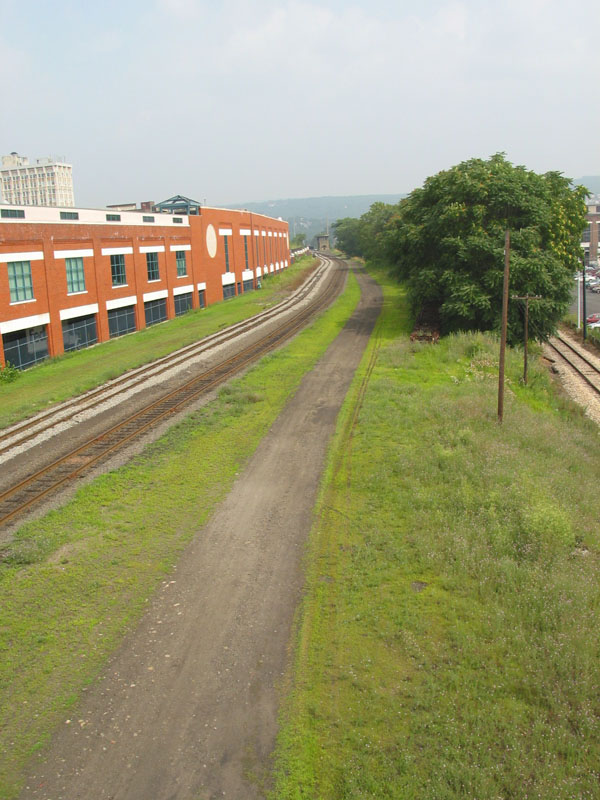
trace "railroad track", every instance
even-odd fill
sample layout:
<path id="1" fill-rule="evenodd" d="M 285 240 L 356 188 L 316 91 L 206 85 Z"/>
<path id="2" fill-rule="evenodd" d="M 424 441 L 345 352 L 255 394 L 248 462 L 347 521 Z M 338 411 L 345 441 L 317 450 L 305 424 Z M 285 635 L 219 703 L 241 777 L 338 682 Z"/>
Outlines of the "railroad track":
<path id="1" fill-rule="evenodd" d="M 314 302 L 287 316 L 277 326 L 231 357 L 191 379 L 157 400 L 139 409 L 133 414 L 99 435 L 91 438 L 0 494 L 0 525 L 6 524 L 33 507 L 38 503 L 90 469 L 211 389 L 222 383 L 280 345 L 304 327 L 318 313 L 332 303 L 343 285 L 344 273 L 335 268 L 327 285 Z M 274 308 L 237 326 L 236 337 L 262 323 Z M 312 286 L 308 290 L 296 293 L 296 303 L 314 288 L 314 280 L 308 279 Z M 159 361 L 164 369 L 174 363 L 166 358 Z M 234 335 L 229 330 L 227 339 L 216 338 L 219 344 Z M 126 382 L 116 382 L 122 389 L 127 388 Z M 24 436 L 34 435 L 23 426 Z M 334 260 L 324 259 L 324 266 L 332 264 Z M 172 358 L 182 358 L 182 351 L 178 351 Z M 57 423 L 44 418 L 47 426 Z M 276 308 L 283 306 L 289 307 L 289 302 L 285 301 Z"/>
<path id="2" fill-rule="evenodd" d="M 600 368 L 589 359 L 585 351 L 574 345 L 559 334 L 556 334 L 548 343 L 551 349 L 560 356 L 561 360 L 568 365 L 569 369 L 573 372 L 593 390 L 596 395 L 600 396 Z"/>
<path id="3" fill-rule="evenodd" d="M 5 454 L 27 443 L 61 423 L 72 419 L 74 415 L 91 411 L 107 401 L 117 397 L 125 391 L 132 393 L 141 388 L 147 379 L 160 374 L 166 370 L 181 367 L 218 346 L 226 343 L 274 319 L 305 300 L 319 283 L 330 261 L 325 258 L 317 270 L 288 298 L 273 307 L 250 318 L 206 337 L 200 341 L 184 347 L 169 355 L 155 360 L 141 367 L 131 370 L 106 384 L 37 414 L 32 418 L 13 425 L 0 433 L 0 463 Z"/>

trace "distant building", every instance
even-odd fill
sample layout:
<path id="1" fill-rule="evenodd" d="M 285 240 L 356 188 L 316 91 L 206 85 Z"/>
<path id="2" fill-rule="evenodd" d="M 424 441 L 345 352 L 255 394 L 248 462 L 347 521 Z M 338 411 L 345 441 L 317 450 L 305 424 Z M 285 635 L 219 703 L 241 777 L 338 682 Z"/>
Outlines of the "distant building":
<path id="1" fill-rule="evenodd" d="M 28 159 L 14 152 L 2 158 L 2 165 L 0 169 L 0 176 L 3 202 L 12 205 L 67 207 L 74 207 L 74 198 L 72 174 L 72 166 L 63 159 L 44 158 L 36 159 L 35 164 L 30 164 Z"/>
<path id="2" fill-rule="evenodd" d="M 600 228 L 600 197 L 595 197 L 588 201 L 586 218 L 588 223 L 583 232 L 581 245 L 583 249 L 585 265 L 595 267 L 599 266 Z"/>
<path id="3" fill-rule="evenodd" d="M 330 250 L 329 234 L 323 234 L 316 237 L 317 245 L 317 250 L 327 252 Z"/>

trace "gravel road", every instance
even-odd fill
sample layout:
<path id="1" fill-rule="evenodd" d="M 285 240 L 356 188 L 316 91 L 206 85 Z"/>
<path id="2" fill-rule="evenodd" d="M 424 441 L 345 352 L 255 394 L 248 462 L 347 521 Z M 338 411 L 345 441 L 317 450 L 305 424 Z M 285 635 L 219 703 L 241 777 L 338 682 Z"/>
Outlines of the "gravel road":
<path id="1" fill-rule="evenodd" d="M 209 523 L 197 533 L 173 574 L 164 582 L 138 627 L 129 635 L 95 686 L 89 689 L 82 703 L 64 723 L 33 767 L 20 800 L 105 800 L 211 800 L 224 797 L 248 800 L 265 796 L 276 732 L 282 679 L 289 664 L 293 618 L 303 591 L 302 561 L 327 448 L 340 408 L 380 310 L 381 289 L 365 274 L 359 273 L 362 296 L 358 309 L 319 363 L 304 380 Z"/>

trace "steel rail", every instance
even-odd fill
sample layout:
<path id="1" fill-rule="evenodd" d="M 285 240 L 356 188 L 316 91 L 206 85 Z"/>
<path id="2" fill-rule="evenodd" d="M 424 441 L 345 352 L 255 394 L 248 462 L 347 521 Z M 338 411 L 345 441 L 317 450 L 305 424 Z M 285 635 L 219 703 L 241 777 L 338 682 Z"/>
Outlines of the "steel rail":
<path id="1" fill-rule="evenodd" d="M 293 295 L 274 306 L 234 325 L 203 338 L 168 355 L 154 360 L 150 363 L 134 369 L 98 388 L 63 403 L 0 432 L 0 455 L 27 442 L 77 413 L 89 410 L 114 397 L 124 390 L 131 390 L 162 369 L 170 369 L 184 364 L 215 347 L 226 343 L 262 325 L 304 300 L 321 277 L 327 262 L 323 261 L 319 266 Z"/>
<path id="2" fill-rule="evenodd" d="M 571 359 L 568 355 L 567 355 L 551 341 L 548 341 L 549 346 L 570 366 L 572 370 L 578 374 L 599 396 L 600 394 L 600 389 Z M 593 364 L 583 355 L 573 347 L 560 336 L 554 337 L 572 350 L 577 356 L 583 362 L 594 371 L 600 375 L 600 369 Z"/>
<path id="3" fill-rule="evenodd" d="M 287 319 L 277 328 L 235 355 L 192 379 L 103 432 L 77 447 L 0 494 L 0 524 L 7 522 L 109 455 L 211 389 L 220 384 L 278 346 L 306 325 L 309 320 L 330 304 L 339 291 L 343 282 L 343 272 L 335 270 L 332 279 L 315 303 Z"/>

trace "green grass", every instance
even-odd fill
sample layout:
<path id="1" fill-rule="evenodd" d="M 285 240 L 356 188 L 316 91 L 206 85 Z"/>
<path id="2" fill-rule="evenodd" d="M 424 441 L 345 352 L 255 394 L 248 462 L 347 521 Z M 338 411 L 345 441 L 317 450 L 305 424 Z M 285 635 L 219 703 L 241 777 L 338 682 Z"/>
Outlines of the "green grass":
<path id="1" fill-rule="evenodd" d="M 409 343 L 409 320 L 401 290 L 381 275 L 387 303 L 340 419 L 307 556 L 307 591 L 299 622 L 291 691 L 283 713 L 276 762 L 276 800 L 375 798 L 479 798 L 598 798 L 600 737 L 600 563 L 597 506 L 600 448 L 598 429 L 556 394 L 541 366 L 532 366 L 530 387 L 520 385 L 521 353 L 509 353 L 504 425 L 496 424 L 498 342 L 484 335 L 456 335 L 434 346 Z"/>
<path id="2" fill-rule="evenodd" d="M 124 468 L 105 475 L 80 490 L 67 506 L 21 528 L 0 565 L 0 594 L 2 598 L 0 634 L 0 798 L 16 796 L 27 759 L 44 744 L 54 727 L 60 723 L 127 631 L 143 613 L 148 598 L 173 565 L 184 546 L 195 535 L 233 483 L 235 478 L 302 379 L 342 328 L 360 298 L 356 279 L 350 274 L 345 294 L 333 307 L 283 349 L 265 358 L 244 376 L 221 390 L 218 399 L 196 412 Z"/>
<path id="3" fill-rule="evenodd" d="M 230 300 L 212 305 L 205 309 L 197 309 L 167 322 L 97 345 L 92 348 L 64 354 L 20 373 L 17 380 L 9 383 L 9 372 L 0 383 L 0 428 L 26 417 L 52 404 L 88 390 L 129 370 L 156 359 L 230 325 L 265 310 L 278 302 L 302 280 L 302 276 L 312 269 L 315 260 L 309 256 L 304 256 L 288 268 L 263 280 L 261 290 L 249 292 Z"/>

